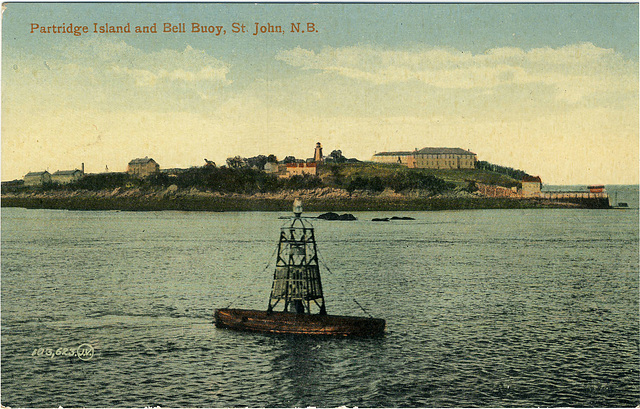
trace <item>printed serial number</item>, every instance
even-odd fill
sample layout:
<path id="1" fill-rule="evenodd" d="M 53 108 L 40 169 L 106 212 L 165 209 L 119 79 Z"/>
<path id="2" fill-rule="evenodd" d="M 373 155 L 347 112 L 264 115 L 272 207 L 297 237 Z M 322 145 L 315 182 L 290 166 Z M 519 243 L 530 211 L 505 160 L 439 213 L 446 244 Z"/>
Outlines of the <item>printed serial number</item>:
<path id="1" fill-rule="evenodd" d="M 94 350 L 92 346 L 88 344 L 82 344 L 75 348 L 69 348 L 63 347 L 55 349 L 53 348 L 35 348 L 31 354 L 33 356 L 42 356 L 47 357 L 52 359 L 55 357 L 76 357 L 82 360 L 87 361 L 93 358 L 94 354 Z"/>

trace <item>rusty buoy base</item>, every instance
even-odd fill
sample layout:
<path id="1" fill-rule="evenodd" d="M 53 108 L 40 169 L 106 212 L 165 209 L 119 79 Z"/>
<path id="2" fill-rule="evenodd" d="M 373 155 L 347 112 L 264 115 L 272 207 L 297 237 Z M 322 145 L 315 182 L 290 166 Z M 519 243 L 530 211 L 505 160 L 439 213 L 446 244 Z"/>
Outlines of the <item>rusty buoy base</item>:
<path id="1" fill-rule="evenodd" d="M 254 310 L 238 309 L 215 309 L 215 327 L 243 331 L 281 334 L 344 336 L 354 336 L 363 337 L 380 336 L 384 334 L 386 320 L 374 318 L 327 315 L 315 315 L 276 311 L 271 312 Z"/>

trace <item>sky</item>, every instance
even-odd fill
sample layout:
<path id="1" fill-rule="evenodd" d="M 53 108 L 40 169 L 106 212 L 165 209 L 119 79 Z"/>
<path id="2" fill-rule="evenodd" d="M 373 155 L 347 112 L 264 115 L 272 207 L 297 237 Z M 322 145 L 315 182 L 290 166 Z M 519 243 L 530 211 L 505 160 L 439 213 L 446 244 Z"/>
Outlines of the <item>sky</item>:
<path id="1" fill-rule="evenodd" d="M 266 155 L 312 157 L 316 141 L 322 143 L 326 155 L 337 148 L 346 156 L 369 161 L 375 152 L 419 149 L 425 147 L 457 147 L 471 150 L 481 160 L 538 174 L 545 184 L 639 184 L 638 74 L 638 4 L 547 4 L 383 4 L 297 3 L 5 3 L 2 21 L 1 179 L 5 181 L 22 178 L 27 172 L 67 170 L 85 166 L 85 172 L 124 171 L 130 159 L 149 156 L 165 168 L 202 166 L 205 158 L 222 166 L 228 157 Z M 106 25 L 130 27 L 131 33 L 99 33 Z M 193 25 L 220 27 L 220 34 L 193 31 Z M 253 34 L 257 26 L 282 27 L 282 32 Z M 80 35 L 56 31 L 66 31 L 70 25 L 88 28 Z M 157 33 L 134 33 L 136 27 L 155 26 Z M 163 32 L 166 26 L 184 28 L 184 32 Z M 292 32 L 292 23 L 300 23 L 300 32 Z M 246 30 L 234 33 L 234 24 Z"/>

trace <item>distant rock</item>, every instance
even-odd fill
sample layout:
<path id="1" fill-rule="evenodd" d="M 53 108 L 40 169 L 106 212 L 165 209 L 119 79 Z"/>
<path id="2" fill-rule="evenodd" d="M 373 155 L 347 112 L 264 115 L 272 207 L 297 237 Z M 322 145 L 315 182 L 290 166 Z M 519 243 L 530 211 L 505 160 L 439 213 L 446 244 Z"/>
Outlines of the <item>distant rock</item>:
<path id="1" fill-rule="evenodd" d="M 332 220 L 345 221 L 350 221 L 357 220 L 357 218 L 351 214 L 344 214 L 340 215 L 336 213 L 330 212 L 317 216 L 318 219 L 329 220 L 334 221 Z"/>
<path id="2" fill-rule="evenodd" d="M 402 217 L 394 216 L 390 218 L 386 217 L 380 218 L 373 218 L 372 221 L 379 221 L 386 222 L 396 220 L 415 220 L 414 218 L 408 217 Z"/>

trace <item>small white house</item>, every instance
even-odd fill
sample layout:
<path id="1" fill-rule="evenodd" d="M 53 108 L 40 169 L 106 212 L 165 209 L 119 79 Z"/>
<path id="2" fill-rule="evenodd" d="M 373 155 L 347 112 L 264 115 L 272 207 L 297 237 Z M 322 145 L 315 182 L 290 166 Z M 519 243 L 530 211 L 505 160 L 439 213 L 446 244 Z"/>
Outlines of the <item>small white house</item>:
<path id="1" fill-rule="evenodd" d="M 540 176 L 525 176 L 522 181 L 521 195 L 525 197 L 529 197 L 540 196 L 542 183 Z"/>
<path id="2" fill-rule="evenodd" d="M 267 162 L 264 166 L 263 170 L 267 173 L 278 173 L 279 169 L 279 167 L 278 163 L 274 162 Z"/>

